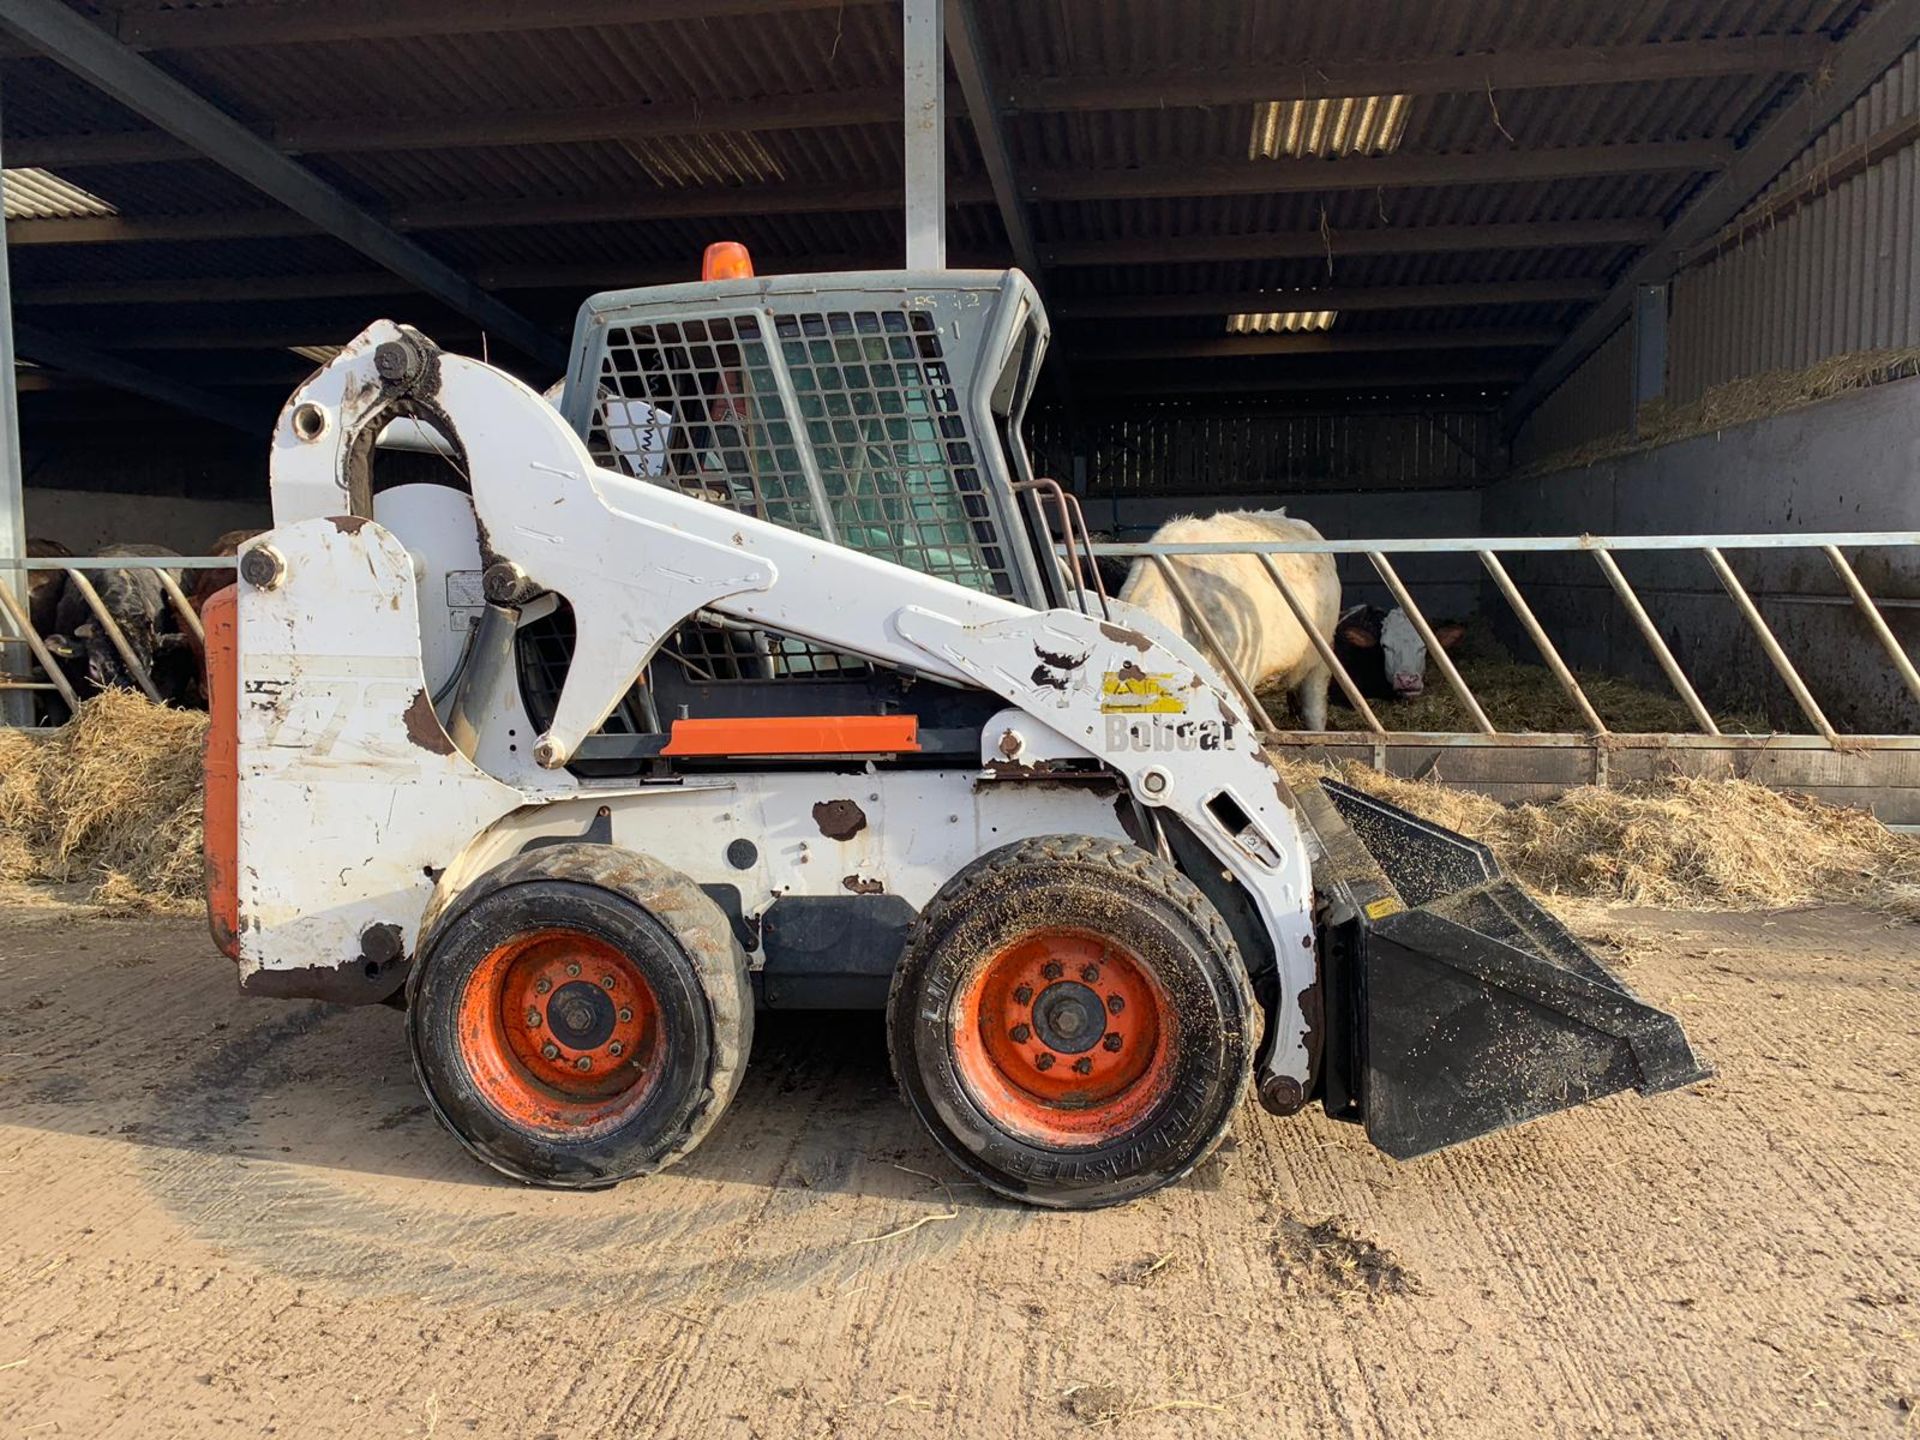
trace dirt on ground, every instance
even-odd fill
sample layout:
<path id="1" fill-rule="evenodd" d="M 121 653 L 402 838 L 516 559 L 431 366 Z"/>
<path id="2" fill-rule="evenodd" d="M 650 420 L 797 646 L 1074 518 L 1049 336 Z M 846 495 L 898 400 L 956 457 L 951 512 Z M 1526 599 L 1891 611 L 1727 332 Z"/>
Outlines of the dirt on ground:
<path id="1" fill-rule="evenodd" d="M 1318 1114 L 1282 1121 L 1248 1108 L 1227 1148 L 1181 1187 L 1094 1215 L 1037 1213 L 994 1200 L 953 1173 L 892 1092 L 878 1016 L 768 1017 L 738 1100 L 703 1149 L 673 1172 L 605 1194 L 551 1194 L 510 1185 L 473 1163 L 429 1116 L 409 1070 L 398 1013 L 238 998 L 230 969 L 191 920 L 100 919 L 45 905 L 0 912 L 0 1214 L 0 1436 L 598 1437 L 1163 1436 L 1904 1436 L 1920 1432 L 1920 977 L 1913 927 L 1845 907 L 1712 917 L 1596 907 L 1578 921 L 1649 999 L 1678 1011 L 1717 1077 L 1680 1093 L 1608 1100 L 1403 1166 Z"/>

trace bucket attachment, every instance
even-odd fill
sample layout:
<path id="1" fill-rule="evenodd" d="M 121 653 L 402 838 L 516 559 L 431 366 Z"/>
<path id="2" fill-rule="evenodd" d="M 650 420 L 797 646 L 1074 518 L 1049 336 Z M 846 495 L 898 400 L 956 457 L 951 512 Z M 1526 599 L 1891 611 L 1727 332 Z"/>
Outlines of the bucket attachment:
<path id="1" fill-rule="evenodd" d="M 1299 788 L 1296 798 L 1322 845 L 1313 876 L 1322 904 L 1323 1103 L 1330 1116 L 1364 1123 L 1373 1144 L 1404 1160 L 1628 1088 L 1650 1093 L 1686 1086 L 1707 1076 L 1674 1017 L 1641 1001 L 1562 925 L 1505 875 L 1487 847 L 1335 781 Z"/>

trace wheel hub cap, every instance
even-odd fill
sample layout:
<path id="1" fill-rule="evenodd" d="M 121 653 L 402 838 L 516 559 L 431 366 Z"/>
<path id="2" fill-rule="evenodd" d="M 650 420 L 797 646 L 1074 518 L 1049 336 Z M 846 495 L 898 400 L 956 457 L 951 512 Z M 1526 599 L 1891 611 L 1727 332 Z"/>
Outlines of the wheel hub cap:
<path id="1" fill-rule="evenodd" d="M 1103 999 L 1086 984 L 1075 981 L 1063 981 L 1049 985 L 1033 1004 L 1033 1029 L 1043 1044 L 1054 1051 L 1075 1056 L 1090 1050 L 1101 1041 L 1105 1032 L 1105 1011 Z"/>
<path id="2" fill-rule="evenodd" d="M 598 985 L 574 980 L 554 992 L 546 1011 L 548 1023 L 557 1042 L 575 1051 L 594 1051 L 605 1045 L 613 1036 L 617 1021 L 616 1007 L 608 992 Z"/>

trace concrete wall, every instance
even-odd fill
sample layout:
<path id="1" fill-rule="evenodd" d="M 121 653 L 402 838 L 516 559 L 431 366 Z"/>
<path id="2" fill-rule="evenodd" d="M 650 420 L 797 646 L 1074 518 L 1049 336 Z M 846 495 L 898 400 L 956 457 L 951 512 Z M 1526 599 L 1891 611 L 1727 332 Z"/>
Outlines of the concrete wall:
<path id="1" fill-rule="evenodd" d="M 1494 535 L 1649 534 L 1920 530 L 1920 381 L 1902 381 L 1855 393 L 1752 424 L 1577 470 L 1498 482 L 1486 494 L 1483 520 Z M 1819 551 L 1796 550 L 1729 557 L 1835 725 L 1863 733 L 1912 733 L 1920 729 L 1920 714 Z M 1714 704 L 1764 711 L 1778 728 L 1803 731 L 1809 728 L 1704 560 L 1690 553 L 1622 560 L 1622 567 L 1695 683 Z M 1514 557 L 1510 567 L 1557 644 L 1574 664 L 1610 671 L 1664 689 L 1657 666 L 1589 557 Z M 1849 555 L 1910 653 L 1920 653 L 1920 554 L 1877 549 Z"/>
<path id="2" fill-rule="evenodd" d="M 184 554 L 204 554 L 222 533 L 241 528 L 267 528 L 272 522 L 267 500 L 218 500 L 36 487 L 27 487 L 24 499 L 28 536 L 59 541 L 77 554 L 93 554 L 112 542 L 158 543 Z"/>
<path id="3" fill-rule="evenodd" d="M 1272 493 L 1265 495 L 1095 497 L 1082 500 L 1090 530 L 1122 540 L 1145 541 L 1165 520 L 1184 515 L 1206 515 L 1225 510 L 1285 508 L 1293 515 L 1312 523 L 1329 539 L 1470 536 L 1481 532 L 1482 491 L 1467 488 L 1452 490 Z M 1471 557 L 1411 556 L 1393 562 L 1423 610 L 1433 618 L 1465 618 L 1481 606 L 1480 569 Z M 1364 558 L 1342 556 L 1339 560 L 1345 603 L 1391 604 L 1388 593 Z"/>

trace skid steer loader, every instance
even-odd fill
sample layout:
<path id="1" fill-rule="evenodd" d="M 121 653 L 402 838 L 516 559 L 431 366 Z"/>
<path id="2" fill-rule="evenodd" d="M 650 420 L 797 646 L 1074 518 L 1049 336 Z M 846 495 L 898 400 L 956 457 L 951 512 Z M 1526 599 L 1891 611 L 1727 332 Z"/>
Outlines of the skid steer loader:
<path id="1" fill-rule="evenodd" d="M 1216 669 L 1182 638 L 1081 584 L 1049 527 L 1077 548 L 1072 498 L 1031 474 L 1020 428 L 1049 332 L 1035 289 L 1017 271 L 725 279 L 599 295 L 583 306 L 558 408 L 510 376 L 388 322 L 375 323 L 290 397 L 271 443 L 273 529 L 248 545 L 207 618 L 213 706 L 206 813 L 210 923 L 248 993 L 401 1006 L 417 1072 L 438 1118 L 482 1161 L 533 1184 L 594 1188 L 654 1171 L 693 1150 L 729 1106 L 748 1059 L 756 1009 L 885 1008 L 892 1063 L 906 1101 L 957 1165 L 993 1191 L 1043 1206 L 1091 1207 L 1130 1199 L 1184 1176 L 1218 1144 L 1251 1085 L 1277 1115 L 1319 1103 L 1403 1159 L 1621 1089 L 1668 1090 L 1703 1075 L 1676 1021 L 1639 1000 L 1506 878 L 1484 848 L 1336 783 L 1290 789 Z"/>

